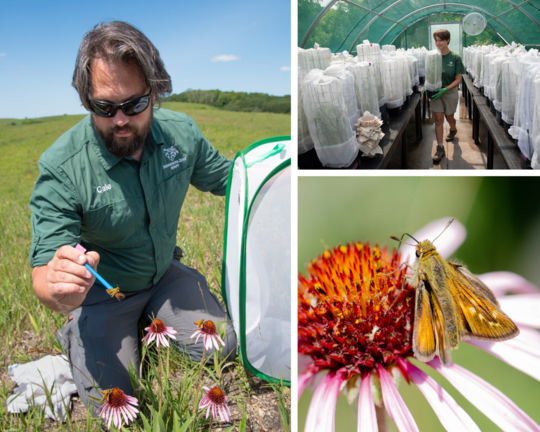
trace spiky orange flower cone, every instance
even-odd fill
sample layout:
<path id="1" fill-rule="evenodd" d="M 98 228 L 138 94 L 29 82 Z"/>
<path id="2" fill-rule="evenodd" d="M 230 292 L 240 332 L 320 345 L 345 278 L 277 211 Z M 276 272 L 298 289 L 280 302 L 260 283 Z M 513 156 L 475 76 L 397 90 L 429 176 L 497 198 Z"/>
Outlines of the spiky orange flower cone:
<path id="1" fill-rule="evenodd" d="M 308 266 L 308 276 L 299 275 L 298 308 L 298 353 L 310 355 L 313 361 L 309 368 L 314 372 L 324 369 L 335 371 L 345 368 L 347 380 L 352 374 L 374 371 L 378 364 L 386 366 L 393 364 L 398 356 L 412 355 L 412 339 L 415 290 L 406 284 L 404 279 L 405 269 L 399 269 L 400 258 L 396 250 L 390 253 L 387 249 L 371 248 L 369 244 L 356 243 L 337 247 L 331 251 L 327 251 Z"/>

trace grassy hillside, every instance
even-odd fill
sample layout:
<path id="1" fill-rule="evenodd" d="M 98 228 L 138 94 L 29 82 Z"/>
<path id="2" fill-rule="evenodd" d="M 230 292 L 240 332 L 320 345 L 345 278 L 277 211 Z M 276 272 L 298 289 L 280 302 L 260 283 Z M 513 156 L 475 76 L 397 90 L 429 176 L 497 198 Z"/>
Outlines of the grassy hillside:
<path id="1" fill-rule="evenodd" d="M 37 162 L 41 154 L 62 134 L 82 119 L 85 115 L 63 115 L 65 116 L 46 117 L 28 120 L 0 119 L 0 149 L 4 166 L 0 176 L 0 196 L 5 199 L 14 199 L 18 202 L 27 204 L 35 179 L 38 175 Z M 184 112 L 193 118 L 209 141 L 226 157 L 231 158 L 239 150 L 261 139 L 281 135 L 290 135 L 290 115 L 269 113 L 251 113 L 224 111 L 207 105 L 175 102 L 165 102 L 162 106 L 167 109 Z"/>
<path id="2" fill-rule="evenodd" d="M 79 400 L 66 425 L 46 420 L 37 410 L 25 416 L 8 414 L 4 404 L 15 386 L 7 374 L 8 365 L 35 360 L 59 348 L 55 335 L 56 331 L 64 325 L 65 317 L 46 308 L 38 301 L 32 289 L 31 272 L 28 262 L 31 234 L 29 200 L 38 171 L 37 163 L 40 156 L 58 137 L 84 117 L 67 115 L 26 120 L 0 119 L 0 152 L 4 166 L 0 174 L 0 236 L 2 240 L 0 250 L 0 376 L 0 430 L 22 431 L 31 430 L 100 431 L 100 423 L 87 418 L 86 411 Z M 177 234 L 177 243 L 184 251 L 183 263 L 200 271 L 207 279 L 211 290 L 220 298 L 220 280 L 222 253 L 225 198 L 202 193 L 191 186 L 183 207 Z M 226 157 L 231 158 L 239 150 L 257 141 L 271 136 L 290 135 L 290 115 L 228 112 L 202 105 L 183 103 L 164 103 L 164 108 L 185 112 L 194 119 L 210 142 Z M 253 382 L 237 359 L 227 373 L 226 390 L 232 399 L 233 424 L 238 425 L 243 418 L 247 418 L 248 430 L 251 422 L 265 424 L 268 430 L 275 430 L 267 421 L 279 423 L 278 400 L 285 400 L 290 408 L 290 393 L 282 388 L 275 393 L 270 389 L 256 390 L 259 395 L 273 401 L 270 405 L 272 411 L 259 420 L 255 408 L 250 408 Z M 193 377 L 199 366 L 187 362 L 179 355 L 171 355 L 171 371 L 175 371 L 177 377 L 163 380 L 170 384 L 173 394 L 185 393 L 181 388 L 193 388 L 193 384 L 184 377 Z M 169 407 L 177 407 L 184 421 L 195 396 L 188 393 L 187 404 L 182 405 L 169 399 Z M 211 376 L 223 379 L 224 372 L 215 370 L 204 376 L 203 383 Z M 140 406 L 146 407 L 149 400 L 141 400 Z M 139 430 L 140 423 L 129 430 Z M 149 379 L 154 376 L 152 370 L 148 374 Z M 155 384 L 150 380 L 150 388 Z"/>

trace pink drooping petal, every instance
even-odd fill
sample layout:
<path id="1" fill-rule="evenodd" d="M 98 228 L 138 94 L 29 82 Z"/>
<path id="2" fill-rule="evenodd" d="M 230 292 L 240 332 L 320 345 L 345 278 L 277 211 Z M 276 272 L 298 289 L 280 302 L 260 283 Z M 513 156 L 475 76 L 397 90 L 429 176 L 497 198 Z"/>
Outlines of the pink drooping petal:
<path id="1" fill-rule="evenodd" d="M 206 419 L 208 419 L 210 412 L 212 408 L 212 404 L 210 404 L 209 406 L 208 404 L 208 409 L 206 413 Z"/>
<path id="2" fill-rule="evenodd" d="M 370 381 L 371 377 L 370 373 L 363 375 L 360 389 L 358 411 L 358 432 L 378 432 L 378 426 L 374 402 L 372 397 Z"/>
<path id="3" fill-rule="evenodd" d="M 503 311 L 509 315 L 516 324 L 526 326 L 537 328 L 540 328 L 540 293 L 538 294 L 526 294 L 500 297 L 498 300 Z"/>
<path id="4" fill-rule="evenodd" d="M 327 375 L 319 385 L 316 390 L 310 405 L 305 425 L 304 432 L 334 431 L 335 410 L 341 384 L 343 382 L 344 376 L 342 372 L 338 371 L 337 373 L 331 372 Z"/>
<path id="5" fill-rule="evenodd" d="M 196 335 L 200 335 L 201 332 L 200 329 L 198 329 L 189 337 L 192 338 L 196 336 Z"/>
<path id="6" fill-rule="evenodd" d="M 218 334 L 216 334 L 216 338 L 219 343 L 223 346 L 225 346 L 225 343 L 224 342 Z"/>
<path id="7" fill-rule="evenodd" d="M 427 363 L 441 374 L 465 397 L 491 420 L 504 431 L 531 431 L 540 432 L 540 427 L 512 401 L 505 395 L 497 389 L 471 372 L 452 362 L 449 366 L 443 367 L 439 359 L 435 359 Z"/>
<path id="8" fill-rule="evenodd" d="M 299 400 L 305 387 L 310 379 L 315 375 L 315 371 L 313 370 L 308 370 L 306 371 L 301 373 L 298 378 L 298 400 Z"/>
<path id="9" fill-rule="evenodd" d="M 526 294 L 532 294 L 539 293 L 540 291 L 536 286 L 519 275 L 511 272 L 499 271 L 501 272 L 491 272 L 476 276 L 480 279 L 489 287 L 496 297 L 502 297 L 505 293 Z"/>
<path id="10" fill-rule="evenodd" d="M 478 347 L 500 359 L 515 368 L 523 372 L 540 381 L 540 333 L 533 329 L 522 327 L 518 336 L 508 341 L 495 343 L 470 339 L 467 343 Z"/>
<path id="11" fill-rule="evenodd" d="M 420 432 L 410 412 L 394 384 L 392 378 L 385 368 L 379 364 L 377 364 L 377 369 L 381 385 L 382 393 L 385 406 L 388 413 L 396 425 L 400 432 Z"/>
<path id="12" fill-rule="evenodd" d="M 455 220 L 442 235 L 438 238 L 434 244 L 439 254 L 444 258 L 450 257 L 458 248 L 462 244 L 466 237 L 466 228 L 457 220 Z M 432 241 L 438 237 L 442 232 L 451 218 L 447 217 L 431 222 L 412 235 L 413 237 L 420 242 L 426 239 Z M 411 265 L 416 259 L 415 252 L 415 247 L 402 244 L 401 249 L 401 263 L 408 261 Z M 402 239 L 410 244 L 414 244 L 413 240 L 406 236 Z"/>
<path id="13" fill-rule="evenodd" d="M 474 431 L 480 432 L 479 428 L 471 418 L 437 382 L 427 374 L 403 358 L 398 358 L 398 362 L 403 370 L 406 372 L 424 395 L 438 417 L 446 431 Z"/>
<path id="14" fill-rule="evenodd" d="M 175 328 L 171 327 L 166 327 L 166 332 L 170 334 L 178 334 L 178 332 L 173 329 Z"/>

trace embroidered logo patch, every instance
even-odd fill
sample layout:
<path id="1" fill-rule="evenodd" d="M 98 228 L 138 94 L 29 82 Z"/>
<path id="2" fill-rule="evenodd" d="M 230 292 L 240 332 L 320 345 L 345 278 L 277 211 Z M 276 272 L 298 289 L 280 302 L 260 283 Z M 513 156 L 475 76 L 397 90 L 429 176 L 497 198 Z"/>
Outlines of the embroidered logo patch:
<path id="1" fill-rule="evenodd" d="M 171 147 L 167 149 L 163 149 L 165 156 L 171 161 L 173 161 L 178 153 L 179 153 L 177 149 L 173 146 L 171 146 Z"/>
<path id="2" fill-rule="evenodd" d="M 448 66 L 452 67 L 453 66 L 453 62 L 451 60 L 448 64 Z"/>

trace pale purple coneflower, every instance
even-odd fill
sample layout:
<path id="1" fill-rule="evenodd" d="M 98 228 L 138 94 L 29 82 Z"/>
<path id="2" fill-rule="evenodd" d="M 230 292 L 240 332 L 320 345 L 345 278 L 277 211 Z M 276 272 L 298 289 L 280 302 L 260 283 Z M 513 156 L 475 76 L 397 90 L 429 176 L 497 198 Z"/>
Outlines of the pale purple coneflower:
<path id="1" fill-rule="evenodd" d="M 222 389 L 218 387 L 213 387 L 211 388 L 205 387 L 202 388 L 208 392 L 202 399 L 199 405 L 199 410 L 202 410 L 208 407 L 206 414 L 207 419 L 212 410 L 212 417 L 214 420 L 218 419 L 218 415 L 220 417 L 222 422 L 228 422 L 230 418 L 231 414 L 227 403 L 228 399 Z"/>
<path id="2" fill-rule="evenodd" d="M 299 275 L 298 320 L 299 353 L 308 355 L 312 358 L 298 378 L 299 399 L 308 382 L 314 380 L 319 373 L 329 372 L 318 385 L 313 396 L 306 421 L 305 432 L 333 432 L 336 405 L 339 394 L 344 389 L 349 399 L 358 394 L 358 432 L 378 430 L 375 405 L 384 406 L 400 431 L 418 431 L 418 427 L 393 382 L 400 376 L 417 384 L 446 430 L 480 431 L 471 418 L 435 380 L 406 359 L 414 356 L 411 345 L 414 320 L 414 289 L 403 281 L 405 272 L 399 269 L 400 263 L 414 258 L 414 247 L 403 246 L 400 254 L 358 243 L 327 251 L 308 266 L 309 279 Z M 504 312 L 511 317 L 520 330 L 520 334 L 512 340 L 497 343 L 475 340 L 465 342 L 484 350 L 523 372 L 540 381 L 540 334 L 533 328 L 540 328 L 540 292 L 535 286 L 520 276 L 509 272 L 497 272 L 477 276 L 492 290 Z M 504 431 L 540 431 L 540 427 L 523 411 L 503 393 L 484 380 L 453 362 L 444 367 L 436 356 L 428 365 L 438 371 L 467 399 Z M 466 237 L 465 227 L 455 220 L 442 237 L 437 239 L 435 246 L 442 257 L 447 258 L 459 247 Z M 418 239 L 435 239 L 442 231 L 450 219 L 442 219 L 431 223 L 413 236 Z M 507 291 L 516 295 L 503 297 Z M 373 278 L 376 273 L 385 276 Z"/>
<path id="3" fill-rule="evenodd" d="M 216 325 L 210 320 L 200 320 L 195 323 L 198 327 L 194 334 L 190 338 L 197 336 L 195 342 L 196 344 L 202 334 L 203 338 L 203 343 L 206 349 L 211 349 L 214 345 L 217 350 L 221 348 L 219 345 L 225 346 L 225 344 L 217 332 Z"/>
<path id="4" fill-rule="evenodd" d="M 123 424 L 128 425 L 130 421 L 132 422 L 137 416 L 138 410 L 133 406 L 138 406 L 138 400 L 134 397 L 127 395 L 119 388 L 113 388 L 113 389 L 102 391 L 104 403 L 97 409 L 97 413 L 104 419 L 109 430 L 112 422 L 116 428 L 120 429 Z"/>
<path id="5" fill-rule="evenodd" d="M 175 334 L 179 334 L 172 327 L 168 327 L 159 319 L 155 317 L 149 327 L 144 329 L 149 332 L 141 341 L 146 341 L 147 346 L 151 344 L 155 339 L 157 347 L 159 347 L 160 341 L 163 346 L 168 347 L 169 343 L 167 339 L 168 337 L 176 340 Z"/>

